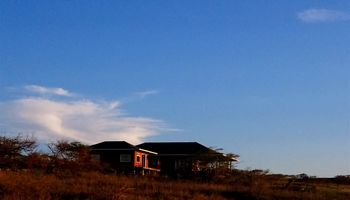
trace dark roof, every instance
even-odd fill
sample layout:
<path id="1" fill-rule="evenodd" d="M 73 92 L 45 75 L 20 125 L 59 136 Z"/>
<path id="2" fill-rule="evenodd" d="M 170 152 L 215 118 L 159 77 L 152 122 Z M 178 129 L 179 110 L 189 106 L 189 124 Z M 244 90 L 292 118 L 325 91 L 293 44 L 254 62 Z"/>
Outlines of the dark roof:
<path id="1" fill-rule="evenodd" d="M 124 141 L 106 141 L 90 146 L 93 149 L 91 150 L 104 149 L 137 149 L 137 147 L 131 144 Z"/>
<path id="2" fill-rule="evenodd" d="M 160 155 L 192 155 L 202 153 L 216 153 L 216 152 L 210 149 L 199 143 L 195 142 L 147 142 L 136 146 L 145 149 L 156 152 Z"/>
<path id="3" fill-rule="evenodd" d="M 124 141 L 105 141 L 94 145 L 92 145 L 90 147 L 92 151 L 93 152 L 99 151 L 122 150 L 136 150 L 145 152 L 153 154 L 157 154 L 158 153 L 147 149 L 143 149 L 137 146 L 135 146 L 131 144 Z"/>

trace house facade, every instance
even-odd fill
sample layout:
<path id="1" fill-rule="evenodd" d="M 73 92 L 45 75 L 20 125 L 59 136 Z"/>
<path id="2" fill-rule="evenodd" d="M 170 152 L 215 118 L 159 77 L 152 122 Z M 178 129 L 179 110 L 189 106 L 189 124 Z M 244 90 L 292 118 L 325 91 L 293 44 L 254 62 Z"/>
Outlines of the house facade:
<path id="1" fill-rule="evenodd" d="M 159 174 L 173 178 L 188 177 L 201 173 L 214 172 L 219 171 L 216 169 L 230 169 L 232 162 L 238 161 L 229 158 L 223 154 L 209 148 L 197 142 L 147 142 L 135 146 L 124 141 L 106 141 L 91 146 L 91 150 L 92 156 L 103 164 L 107 165 L 118 173 L 123 174 L 133 174 L 138 175 L 155 174 Z"/>
<path id="2" fill-rule="evenodd" d="M 152 151 L 157 152 L 156 158 L 158 157 L 160 164 L 161 174 L 164 175 L 175 178 L 180 177 L 189 177 L 205 169 L 211 163 L 218 160 L 223 155 L 197 142 L 146 142 L 137 146 L 143 149 L 147 149 Z"/>
<path id="3" fill-rule="evenodd" d="M 108 168 L 112 169 L 121 174 L 133 174 L 137 175 L 156 174 L 160 172 L 159 161 L 157 157 L 156 158 L 157 153 L 152 151 L 146 150 L 128 143 L 124 141 L 106 141 L 91 146 L 91 153 L 94 158 L 99 161 L 103 164 L 108 166 Z"/>

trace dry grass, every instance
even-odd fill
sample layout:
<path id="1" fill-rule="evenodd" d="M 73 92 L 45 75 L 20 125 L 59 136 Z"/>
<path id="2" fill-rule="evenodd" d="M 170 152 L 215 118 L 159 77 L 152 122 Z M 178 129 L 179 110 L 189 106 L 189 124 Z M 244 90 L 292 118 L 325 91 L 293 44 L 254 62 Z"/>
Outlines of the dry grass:
<path id="1" fill-rule="evenodd" d="M 187 199 L 210 200 L 241 199 L 350 199 L 349 185 L 310 184 L 301 182 L 292 184 L 288 189 L 282 187 L 288 182 L 284 179 L 268 179 L 264 176 L 260 177 L 240 177 L 224 183 L 220 181 L 209 183 L 203 183 L 195 181 L 178 181 L 159 178 L 141 177 L 127 177 L 123 176 L 107 175 L 96 172 L 83 173 L 76 176 L 59 176 L 30 171 L 0 171 L 0 199 L 9 200 L 15 200 L 19 199 L 28 200 L 53 200 L 57 199 L 92 200 L 115 200 L 130 199 L 141 200 L 155 199 L 164 200 Z"/>

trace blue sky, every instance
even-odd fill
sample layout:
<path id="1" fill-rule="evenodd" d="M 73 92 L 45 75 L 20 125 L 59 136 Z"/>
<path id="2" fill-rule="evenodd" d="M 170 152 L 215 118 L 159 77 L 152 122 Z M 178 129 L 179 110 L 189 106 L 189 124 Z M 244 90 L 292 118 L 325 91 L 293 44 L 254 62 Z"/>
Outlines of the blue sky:
<path id="1" fill-rule="evenodd" d="M 28 132 L 45 141 L 54 138 L 66 137 L 92 143 L 107 139 L 122 139 L 135 143 L 143 141 L 198 141 L 208 146 L 223 148 L 225 152 L 234 152 L 241 156 L 239 168 L 252 168 L 269 169 L 273 172 L 290 174 L 305 173 L 320 176 L 331 176 L 350 173 L 350 1 L 304 1 L 293 1 L 87 1 L 0 1 L 0 110 L 0 131 L 6 134 Z"/>

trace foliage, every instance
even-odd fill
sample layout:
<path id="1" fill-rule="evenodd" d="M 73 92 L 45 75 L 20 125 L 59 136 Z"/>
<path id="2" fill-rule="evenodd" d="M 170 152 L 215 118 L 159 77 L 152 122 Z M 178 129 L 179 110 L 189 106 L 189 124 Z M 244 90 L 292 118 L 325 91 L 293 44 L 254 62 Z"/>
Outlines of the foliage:
<path id="1" fill-rule="evenodd" d="M 64 199 L 99 200 L 142 199 L 146 200 L 155 199 L 166 199 L 170 200 L 181 199 L 210 199 L 214 200 L 237 199 L 321 199 L 350 199 L 350 189 L 349 176 L 338 176 L 332 179 L 324 179 L 308 177 L 305 173 L 300 176 L 273 175 L 267 170 L 244 170 L 230 169 L 224 166 L 230 160 L 230 156 L 222 156 L 222 154 L 214 154 L 216 160 L 210 160 L 214 157 L 203 157 L 202 162 L 214 163 L 213 168 L 209 168 L 201 174 L 195 174 L 192 180 L 173 180 L 162 177 L 138 177 L 116 176 L 115 174 L 101 173 L 107 170 L 101 170 L 101 166 L 91 158 L 89 147 L 79 142 L 59 141 L 49 144 L 50 153 L 41 153 L 36 151 L 36 141 L 32 138 L 20 136 L 9 138 L 0 135 L 0 199 L 42 199 L 49 200 Z M 232 156 L 237 158 L 237 154 Z"/>
<path id="2" fill-rule="evenodd" d="M 0 169 L 5 169 L 18 170 L 22 169 L 33 170 L 40 170 L 49 173 L 57 173 L 66 175 L 73 174 L 84 171 L 99 170 L 100 165 L 91 158 L 89 146 L 83 144 L 79 142 L 75 142 L 63 141 L 63 140 L 48 144 L 48 147 L 51 153 L 41 153 L 36 151 L 37 143 L 33 137 L 24 137 L 21 135 L 13 137 L 0 136 Z"/>
<path id="3" fill-rule="evenodd" d="M 47 144 L 51 152 L 50 157 L 51 155 L 51 162 L 50 169 L 51 171 L 65 174 L 76 173 L 84 171 L 96 170 L 99 168 L 99 164 L 93 160 L 90 154 L 90 150 L 89 146 L 83 144 L 75 141 L 72 142 L 61 140 L 54 143 Z"/>
<path id="4" fill-rule="evenodd" d="M 69 161 L 77 161 L 87 154 L 88 152 L 88 146 L 81 144 L 83 143 L 77 142 L 72 142 L 62 140 L 52 143 L 51 142 L 48 146 L 51 152 L 51 153 L 55 158 Z"/>
<path id="5" fill-rule="evenodd" d="M 23 135 L 19 135 L 15 137 L 10 137 L 0 136 L 0 168 L 20 168 L 25 166 L 23 166 L 24 164 L 25 156 L 29 156 L 33 153 L 35 152 L 36 145 L 37 147 L 36 141 L 34 138 L 26 137 L 21 136 Z"/>

